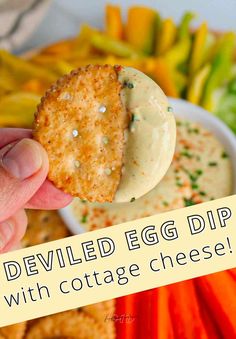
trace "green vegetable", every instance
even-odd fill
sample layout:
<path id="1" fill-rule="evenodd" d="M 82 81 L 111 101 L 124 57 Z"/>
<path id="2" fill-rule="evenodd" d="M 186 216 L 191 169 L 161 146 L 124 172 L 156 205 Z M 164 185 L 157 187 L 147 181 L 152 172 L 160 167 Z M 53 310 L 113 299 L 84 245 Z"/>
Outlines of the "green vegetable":
<path id="1" fill-rule="evenodd" d="M 236 135 L 236 97 L 235 93 L 226 93 L 221 99 L 217 108 L 217 110 L 215 113 L 218 117 L 224 121 L 233 131 Z"/>
<path id="2" fill-rule="evenodd" d="M 104 52 L 116 55 L 116 56 L 121 57 L 133 58 L 134 57 L 140 56 L 140 53 L 134 50 L 128 43 L 118 40 L 117 40 L 97 31 L 93 31 L 91 34 L 90 39 L 91 44 L 96 48 Z"/>
<path id="3" fill-rule="evenodd" d="M 235 78 L 231 80 L 228 86 L 228 92 L 232 94 L 236 94 L 236 78 Z"/>
<path id="4" fill-rule="evenodd" d="M 212 61 L 211 71 L 207 80 L 204 88 L 202 100 L 201 102 L 202 106 L 210 111 L 214 110 L 214 103 L 213 99 L 215 90 L 221 86 L 222 82 L 228 79 L 230 75 L 235 44 L 235 34 L 231 32 L 225 34 L 220 43 L 217 51 Z"/>
<path id="5" fill-rule="evenodd" d="M 186 12 L 182 18 L 179 28 L 178 33 L 178 38 L 181 39 L 188 37 L 190 33 L 190 25 L 191 21 L 195 18 L 196 15 L 194 13 L 190 12 Z"/>

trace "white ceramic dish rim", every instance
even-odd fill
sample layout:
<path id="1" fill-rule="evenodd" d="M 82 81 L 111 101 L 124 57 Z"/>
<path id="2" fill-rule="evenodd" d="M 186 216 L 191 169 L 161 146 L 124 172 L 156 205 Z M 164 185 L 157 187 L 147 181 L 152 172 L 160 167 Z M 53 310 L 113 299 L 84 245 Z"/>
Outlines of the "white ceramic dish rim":
<path id="1" fill-rule="evenodd" d="M 177 99 L 169 98 L 170 105 L 172 106 L 176 117 L 182 118 L 202 124 L 203 126 L 215 135 L 224 146 L 226 151 L 230 156 L 232 163 L 233 169 L 233 193 L 236 193 L 236 139 L 235 135 L 231 131 L 224 123 L 207 111 L 200 107 L 192 104 L 182 99 Z M 67 225 L 70 230 L 73 234 L 79 234 L 85 232 L 84 228 L 80 225 L 73 214 L 71 208 L 71 204 L 59 211 L 62 218 Z M 224 178 L 221 179 L 224 180 Z"/>

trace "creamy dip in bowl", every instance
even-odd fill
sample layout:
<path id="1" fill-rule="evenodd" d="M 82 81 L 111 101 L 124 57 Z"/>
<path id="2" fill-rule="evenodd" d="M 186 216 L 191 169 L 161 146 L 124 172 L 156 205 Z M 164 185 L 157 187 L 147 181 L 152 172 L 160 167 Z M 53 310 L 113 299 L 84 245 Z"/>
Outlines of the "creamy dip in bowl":
<path id="1" fill-rule="evenodd" d="M 171 165 L 168 171 L 160 183 L 148 193 L 140 198 L 128 203 L 123 203 L 101 204 L 84 202 L 76 199 L 68 206 L 59 212 L 73 234 L 77 234 L 83 232 L 105 227 L 175 209 L 230 195 L 236 192 L 236 138 L 230 130 L 218 119 L 203 109 L 180 99 L 170 99 L 169 101 L 174 111 L 177 122 L 177 141 L 175 154 Z"/>

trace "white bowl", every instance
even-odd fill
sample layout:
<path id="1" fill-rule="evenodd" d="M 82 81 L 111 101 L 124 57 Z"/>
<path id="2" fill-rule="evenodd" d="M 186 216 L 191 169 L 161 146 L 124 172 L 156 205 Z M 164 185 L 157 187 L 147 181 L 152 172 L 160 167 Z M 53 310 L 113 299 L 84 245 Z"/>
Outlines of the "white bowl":
<path id="1" fill-rule="evenodd" d="M 170 104 L 173 108 L 176 117 L 182 118 L 188 120 L 199 123 L 215 135 L 225 148 L 231 159 L 233 167 L 233 192 L 236 193 L 236 137 L 226 125 L 216 117 L 207 111 L 200 107 L 192 104 L 184 100 L 180 99 L 173 99 L 169 99 Z M 70 230 L 73 234 L 77 234 L 85 232 L 84 228 L 79 223 L 72 212 L 71 205 L 70 205 L 58 211 L 62 218 L 67 225 Z M 221 179 L 224 180 L 224 178 Z"/>

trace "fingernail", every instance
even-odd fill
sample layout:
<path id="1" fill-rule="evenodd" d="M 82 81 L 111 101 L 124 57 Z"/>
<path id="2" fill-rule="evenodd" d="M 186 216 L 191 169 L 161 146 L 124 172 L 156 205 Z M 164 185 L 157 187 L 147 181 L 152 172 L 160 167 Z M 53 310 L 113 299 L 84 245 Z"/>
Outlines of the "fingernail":
<path id="1" fill-rule="evenodd" d="M 2 160 L 2 164 L 5 170 L 12 176 L 18 179 L 23 180 L 33 175 L 39 170 L 42 165 L 42 160 L 41 153 L 39 147 L 35 141 L 28 139 L 23 139 L 16 144 L 4 155 Z"/>
<path id="2" fill-rule="evenodd" d="M 11 239 L 13 235 L 13 231 L 14 229 L 13 225 L 10 221 L 6 221 L 1 223 L 0 224 L 0 249 L 4 248 L 10 240 Z"/>

